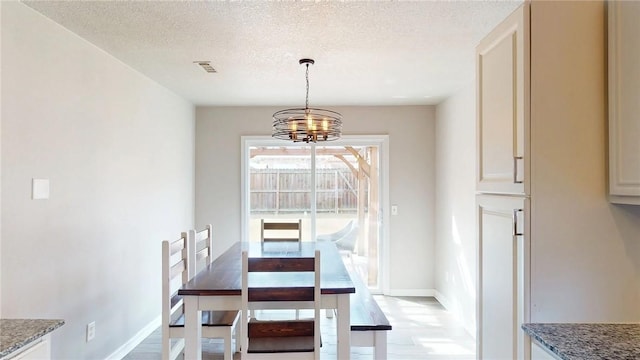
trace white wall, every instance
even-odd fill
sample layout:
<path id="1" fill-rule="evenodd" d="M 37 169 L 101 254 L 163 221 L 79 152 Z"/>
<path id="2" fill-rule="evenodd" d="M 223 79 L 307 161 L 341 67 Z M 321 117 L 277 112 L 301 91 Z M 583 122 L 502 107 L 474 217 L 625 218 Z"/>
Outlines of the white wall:
<path id="1" fill-rule="evenodd" d="M 532 38 L 531 62 L 532 124 L 532 178 L 531 187 L 532 223 L 532 275 L 531 282 L 532 320 L 537 322 L 552 321 L 566 322 L 587 321 L 640 321 L 640 206 L 611 205 L 607 200 L 607 172 L 606 41 L 606 12 L 604 2 L 534 2 L 531 8 Z"/>
<path id="2" fill-rule="evenodd" d="M 1 264 L 2 316 L 13 318 L 63 318 L 67 323 L 53 334 L 53 359 L 99 359 L 109 356 L 160 314 L 160 241 L 167 238 L 177 238 L 180 232 L 193 226 L 194 166 L 194 110 L 193 106 L 85 41 L 18 2 L 3 2 L 2 7 L 2 233 L 2 260 Z M 51 179 L 50 200 L 30 200 L 32 177 Z M 85 343 L 85 326 L 92 321 L 96 321 L 96 337 L 91 343 Z"/>
<path id="3" fill-rule="evenodd" d="M 434 285 L 434 245 L 435 225 L 434 221 L 435 131 L 435 109 L 429 106 L 400 107 L 327 107 L 341 112 L 344 117 L 344 133 L 349 135 L 372 134 L 388 134 L 390 139 L 390 203 L 399 205 L 399 216 L 391 216 L 390 243 L 390 294 L 433 294 Z M 281 108 L 269 107 L 198 107 L 196 111 L 196 226 L 212 223 L 217 232 L 221 252 L 240 238 L 241 200 L 240 175 L 241 135 L 271 135 L 271 114 Z"/>
<path id="4" fill-rule="evenodd" d="M 2 144 L 2 112 L 0 111 L 0 205 L 2 202 L 2 185 L 1 187 L 2 181 L 1 182 L 2 175 L 2 150 L 1 152 Z M 2 218 L 1 205 L 0 208 L 0 271 L 2 268 Z M 2 311 L 2 281 L 1 270 L 0 272 L 0 318 L 3 318 Z M 0 79 L 2 79 L 2 50 L 2 39 L 1 41 L 2 36 L 0 36 Z M 0 30 L 2 27 L 2 3 L 0 0 Z M 2 86 L 0 86 L 0 109 L 2 108 L 2 92 L 1 90 Z"/>
<path id="5" fill-rule="evenodd" d="M 476 150 L 475 113 L 476 109 L 475 94 L 475 83 L 471 82 L 463 89 L 437 106 L 436 111 L 436 264 L 435 280 L 438 300 L 459 319 L 469 334 L 475 337 L 476 311 L 475 307 L 477 270 L 476 259 L 475 174 Z"/>

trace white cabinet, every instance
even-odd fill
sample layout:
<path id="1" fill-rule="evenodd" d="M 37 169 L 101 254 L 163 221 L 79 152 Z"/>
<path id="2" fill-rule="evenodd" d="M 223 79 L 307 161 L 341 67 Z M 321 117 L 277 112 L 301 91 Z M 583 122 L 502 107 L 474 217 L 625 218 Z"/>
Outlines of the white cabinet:
<path id="1" fill-rule="evenodd" d="M 580 311 L 564 316 L 580 296 L 565 291 L 561 299 L 554 292 L 572 285 L 572 280 L 583 281 L 586 275 L 564 265 L 576 249 L 596 243 L 603 235 L 601 218 L 609 215 L 608 205 L 599 213 L 605 194 L 606 75 L 604 37 L 605 4 L 600 1 L 525 1 L 522 6 L 485 37 L 477 46 L 477 131 L 478 285 L 477 334 L 479 359 L 531 359 L 531 346 L 520 326 L 524 322 L 544 322 L 578 315 Z M 559 281 L 556 277 L 561 270 L 571 274 Z"/>
<path id="2" fill-rule="evenodd" d="M 478 192 L 515 194 L 528 194 L 528 160 L 527 141 L 529 118 L 528 106 L 529 102 L 529 6 L 522 6 L 495 29 L 478 45 L 476 53 L 477 75 L 477 139 L 478 143 L 477 174 L 477 188 Z"/>
<path id="3" fill-rule="evenodd" d="M 640 205 L 640 102 L 638 98 L 640 91 L 640 28 L 640 2 L 626 1 L 609 1 L 608 48 L 609 56 L 609 185 L 610 201 L 615 203 L 636 204 Z"/>
<path id="4" fill-rule="evenodd" d="M 549 351 L 545 349 L 540 345 L 536 342 L 532 342 L 531 349 L 531 360 L 556 360 L 559 358 L 554 355 L 552 355 Z"/>
<path id="5" fill-rule="evenodd" d="M 523 197 L 494 195 L 479 195 L 477 199 L 478 243 L 478 287 L 479 291 L 478 304 L 478 326 L 477 351 L 479 359 L 506 360 L 529 358 L 525 354 L 529 349 L 527 336 L 520 329 L 520 325 L 528 320 L 528 305 L 529 272 L 525 270 L 529 265 L 527 257 L 529 253 L 528 233 L 528 199 Z"/>
<path id="6" fill-rule="evenodd" d="M 51 345 L 50 344 L 50 335 L 48 334 L 26 345 L 13 353 L 2 359 L 3 360 L 47 360 L 51 359 L 50 352 Z"/>
<path id="7" fill-rule="evenodd" d="M 480 42 L 476 50 L 477 76 L 477 190 L 479 194 L 477 201 L 478 272 L 477 355 L 479 359 L 503 360 L 512 359 L 529 359 L 530 349 L 528 337 L 520 329 L 520 325 L 529 320 L 529 237 L 527 233 L 529 213 L 529 140 L 529 56 L 530 42 L 529 7 L 527 3 L 514 12 Z"/>

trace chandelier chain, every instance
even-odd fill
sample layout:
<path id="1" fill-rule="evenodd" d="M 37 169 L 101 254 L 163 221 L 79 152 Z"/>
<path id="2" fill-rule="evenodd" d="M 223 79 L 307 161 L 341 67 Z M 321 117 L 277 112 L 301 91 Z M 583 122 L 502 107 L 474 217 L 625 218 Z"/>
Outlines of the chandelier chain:
<path id="1" fill-rule="evenodd" d="M 305 109 L 308 109 L 309 107 L 309 65 L 307 62 L 306 67 L 306 96 Z"/>

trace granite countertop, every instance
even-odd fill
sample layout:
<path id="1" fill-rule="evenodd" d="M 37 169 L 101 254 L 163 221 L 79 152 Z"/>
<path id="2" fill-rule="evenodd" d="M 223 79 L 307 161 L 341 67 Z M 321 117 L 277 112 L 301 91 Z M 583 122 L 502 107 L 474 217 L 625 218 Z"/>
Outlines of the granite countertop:
<path id="1" fill-rule="evenodd" d="M 0 357 L 6 356 L 25 345 L 51 332 L 64 324 L 64 320 L 27 319 L 0 319 Z"/>
<path id="2" fill-rule="evenodd" d="M 522 325 L 522 329 L 540 344 L 563 360 L 619 360 L 640 359 L 640 323 L 627 324 L 619 323 L 612 324 L 598 323 L 532 323 Z"/>

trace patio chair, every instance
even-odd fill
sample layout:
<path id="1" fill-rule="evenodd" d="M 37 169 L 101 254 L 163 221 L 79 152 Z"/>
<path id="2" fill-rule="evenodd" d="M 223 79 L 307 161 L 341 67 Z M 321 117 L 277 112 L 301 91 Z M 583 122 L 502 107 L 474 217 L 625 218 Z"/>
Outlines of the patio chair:
<path id="1" fill-rule="evenodd" d="M 329 241 L 333 242 L 341 253 L 350 257 L 354 251 L 359 234 L 359 228 L 357 220 L 351 220 L 341 229 L 336 232 L 330 234 L 326 234 L 318 235 L 316 238 L 317 241 Z"/>

